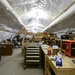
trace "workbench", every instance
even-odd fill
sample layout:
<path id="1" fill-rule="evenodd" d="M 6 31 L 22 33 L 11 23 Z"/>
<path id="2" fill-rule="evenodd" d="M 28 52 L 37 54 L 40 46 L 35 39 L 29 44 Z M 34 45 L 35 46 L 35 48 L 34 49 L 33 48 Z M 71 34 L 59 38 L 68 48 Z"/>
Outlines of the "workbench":
<path id="1" fill-rule="evenodd" d="M 41 45 L 42 55 L 42 64 L 44 72 L 44 75 L 48 74 L 47 73 L 47 68 L 46 70 L 47 62 L 47 56 L 48 52 L 47 49 L 49 46 L 45 44 L 43 45 Z"/>
<path id="2" fill-rule="evenodd" d="M 52 60 L 51 60 L 50 56 L 47 56 L 47 67 L 46 65 L 47 70 L 47 74 L 45 75 L 75 75 L 75 63 L 72 62 L 72 60 L 75 60 L 74 58 L 71 58 L 65 55 L 63 55 L 62 60 L 62 66 L 56 66 L 56 62 Z"/>
<path id="3" fill-rule="evenodd" d="M 44 74 L 47 75 L 75 75 L 75 63 L 72 62 L 72 60 L 75 60 L 75 58 L 71 58 L 67 56 L 64 54 L 63 53 L 62 60 L 62 67 L 58 66 L 56 66 L 56 62 L 52 60 L 51 61 L 51 56 L 49 56 L 47 55 L 47 51 L 48 45 L 42 45 L 41 48 L 44 54 L 44 60 L 45 58 L 44 63 L 45 61 L 44 70 Z"/>

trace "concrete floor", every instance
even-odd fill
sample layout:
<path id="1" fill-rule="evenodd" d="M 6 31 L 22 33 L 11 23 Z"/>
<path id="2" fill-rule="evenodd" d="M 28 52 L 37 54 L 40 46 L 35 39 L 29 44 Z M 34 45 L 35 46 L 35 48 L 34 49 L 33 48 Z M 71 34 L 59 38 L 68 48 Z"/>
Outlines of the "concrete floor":
<path id="1" fill-rule="evenodd" d="M 0 66 L 0 75 L 43 75 L 43 70 L 38 68 L 28 68 L 25 70 L 23 70 L 23 64 L 24 58 L 21 54 L 21 49 L 19 48 L 15 48 L 17 49 L 13 49 L 13 54 L 10 56 L 3 56 L 1 57 Z"/>

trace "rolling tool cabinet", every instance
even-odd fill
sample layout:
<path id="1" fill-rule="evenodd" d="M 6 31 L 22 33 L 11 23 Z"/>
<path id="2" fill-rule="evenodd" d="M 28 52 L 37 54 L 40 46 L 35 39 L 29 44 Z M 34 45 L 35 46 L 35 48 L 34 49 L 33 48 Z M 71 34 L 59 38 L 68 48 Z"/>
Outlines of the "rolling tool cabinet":
<path id="1" fill-rule="evenodd" d="M 25 46 L 24 57 L 24 68 L 28 67 L 27 66 L 31 67 L 29 66 L 35 67 L 36 64 L 39 68 L 41 65 L 41 53 L 40 55 L 41 52 L 40 45 L 36 43 L 32 43 L 30 44 L 29 44 Z"/>

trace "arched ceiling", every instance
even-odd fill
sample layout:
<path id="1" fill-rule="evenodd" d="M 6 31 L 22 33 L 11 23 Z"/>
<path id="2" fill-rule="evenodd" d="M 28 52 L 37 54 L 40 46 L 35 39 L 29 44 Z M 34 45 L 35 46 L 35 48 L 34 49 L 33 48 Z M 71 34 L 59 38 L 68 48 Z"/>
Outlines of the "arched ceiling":
<path id="1" fill-rule="evenodd" d="M 5 9 L 3 5 L 0 3 L 0 30 L 5 31 L 11 31 L 9 32 L 20 31 L 18 30 L 22 29 L 23 26 L 19 23 L 17 19 L 10 13 L 9 12 L 9 11 Z"/>
<path id="2" fill-rule="evenodd" d="M 75 0 L 5 0 L 3 1 L 7 1 L 10 6 L 11 8 L 12 6 L 13 12 L 14 10 L 22 22 L 28 30 L 28 31 L 33 32 L 40 32 L 45 28 L 53 21 L 58 17 L 70 7 L 75 1 Z M 2 20 L 0 21 L 1 24 L 3 24 L 3 23 L 13 28 L 13 27 L 17 28 L 21 28 L 22 27 L 18 22 L 17 20 L 12 18 L 11 15 L 9 18 L 9 14 L 6 14 L 6 16 L 5 16 L 0 12 L 0 18 L 4 20 L 3 20 L 5 22 L 2 22 Z M 67 25 L 69 24 L 70 25 L 69 27 L 71 27 L 71 22 L 70 24 L 69 21 L 70 21 L 71 21 L 73 25 L 74 23 L 74 21 L 72 20 L 69 20 L 74 16 L 75 16 L 74 14 L 73 16 L 71 16 L 71 17 L 66 20 L 65 22 L 65 19 L 63 22 L 59 23 L 56 25 L 48 29 L 47 31 L 53 31 L 54 28 L 54 31 L 61 30 L 61 28 L 63 29 L 68 26 L 65 25 Z M 4 10 L 1 8 L 0 8 L 2 12 L 6 12 L 6 10 Z M 9 12 L 9 7 L 7 7 L 5 8 L 8 9 Z M 8 19 L 7 19 L 4 18 L 5 17 L 7 18 L 7 16 L 8 16 Z M 66 21 L 67 21 L 68 21 L 68 23 L 68 24 L 67 23 Z M 75 18 L 73 18 L 74 20 L 75 20 Z M 2 17 L 2 14 L 3 16 L 3 18 Z M 74 25 L 72 26 L 75 27 Z M 0 0 L 2 1 L 4 0 Z"/>
<path id="3" fill-rule="evenodd" d="M 69 17 L 61 22 L 59 22 L 59 23 L 55 25 L 50 28 L 47 29 L 48 32 L 55 32 L 63 30 L 71 29 L 75 29 L 75 14 L 73 14 L 73 15 Z"/>

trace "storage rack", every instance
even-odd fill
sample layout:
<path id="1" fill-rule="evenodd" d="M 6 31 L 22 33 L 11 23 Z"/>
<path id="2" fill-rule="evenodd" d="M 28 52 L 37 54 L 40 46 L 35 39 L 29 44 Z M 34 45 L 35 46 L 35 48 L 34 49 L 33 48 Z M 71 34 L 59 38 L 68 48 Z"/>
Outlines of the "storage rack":
<path id="1" fill-rule="evenodd" d="M 24 59 L 24 70 L 29 64 L 29 66 L 33 66 L 34 67 L 36 65 L 38 65 L 40 68 L 41 64 L 41 53 L 40 55 L 41 52 L 40 47 L 41 46 L 36 43 L 32 43 L 30 44 L 29 44 L 25 46 Z"/>

